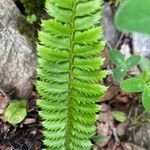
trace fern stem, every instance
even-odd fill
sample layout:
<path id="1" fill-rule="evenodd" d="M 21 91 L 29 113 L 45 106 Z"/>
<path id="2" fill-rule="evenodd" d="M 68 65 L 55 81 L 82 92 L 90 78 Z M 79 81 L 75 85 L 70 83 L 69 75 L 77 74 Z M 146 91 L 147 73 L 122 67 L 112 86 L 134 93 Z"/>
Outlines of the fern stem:
<path id="1" fill-rule="evenodd" d="M 72 96 L 71 98 L 73 79 L 74 81 L 73 72 L 74 56 L 74 37 L 75 33 L 74 28 L 75 17 L 76 9 L 76 1 L 74 0 L 72 6 L 72 18 L 70 26 L 71 31 L 70 29 L 70 57 L 69 72 L 70 70 L 69 75 L 69 77 L 68 90 L 69 88 L 68 92 L 69 90 L 68 95 L 68 120 L 67 124 L 66 137 L 66 143 L 65 141 L 66 150 L 71 150 L 70 143 L 71 143 L 71 139 L 70 135 L 72 128 L 71 130 L 72 126 L 72 122 L 71 121 L 73 116 L 72 115 Z"/>

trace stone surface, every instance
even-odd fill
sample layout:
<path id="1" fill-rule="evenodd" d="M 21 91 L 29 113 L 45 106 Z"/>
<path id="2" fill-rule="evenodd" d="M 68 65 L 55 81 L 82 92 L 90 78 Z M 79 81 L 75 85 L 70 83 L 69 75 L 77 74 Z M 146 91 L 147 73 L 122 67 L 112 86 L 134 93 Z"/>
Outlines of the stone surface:
<path id="1" fill-rule="evenodd" d="M 20 12 L 13 0 L 1 0 L 0 3 L 0 88 L 7 92 L 11 91 L 12 89 L 15 90 L 17 98 L 18 97 L 28 97 L 32 90 L 32 79 L 35 73 L 36 60 L 35 51 L 32 44 L 29 43 L 27 38 L 23 35 L 21 35 L 17 28 L 19 19 L 20 18 L 22 17 Z"/>
<path id="2" fill-rule="evenodd" d="M 108 46 L 111 48 L 115 48 L 116 45 L 118 41 L 118 33 L 115 28 L 113 23 L 114 17 L 114 15 L 111 7 L 108 3 L 104 3 L 103 12 L 103 18 L 102 23 L 104 27 L 104 35 L 105 41 L 106 41 Z"/>
<path id="3" fill-rule="evenodd" d="M 133 50 L 135 54 L 140 54 L 138 55 L 144 56 L 150 58 L 150 36 L 137 33 L 135 33 L 132 35 L 133 41 Z"/>
<path id="4" fill-rule="evenodd" d="M 147 123 L 143 123 L 137 130 L 134 135 L 133 137 L 134 143 L 140 146 L 149 150 L 150 150 L 150 124 Z"/>
<path id="5" fill-rule="evenodd" d="M 126 136 L 129 142 L 134 143 L 136 145 L 146 149 L 146 150 L 150 150 L 150 124 L 145 122 L 150 122 L 148 121 L 149 119 L 150 113 L 147 113 L 143 114 L 143 110 L 144 111 L 142 106 L 137 104 L 135 105 L 134 105 L 130 113 L 130 119 L 133 120 L 138 117 L 141 116 L 137 123 L 134 125 L 130 124 L 126 129 Z M 141 115 L 142 114 L 144 115 Z"/>

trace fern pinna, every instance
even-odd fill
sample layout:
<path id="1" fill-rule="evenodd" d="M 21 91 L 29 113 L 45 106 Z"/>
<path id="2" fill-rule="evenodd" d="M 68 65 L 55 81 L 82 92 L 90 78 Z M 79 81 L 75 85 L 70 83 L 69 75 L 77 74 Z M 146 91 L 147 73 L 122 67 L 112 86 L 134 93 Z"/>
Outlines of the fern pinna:
<path id="1" fill-rule="evenodd" d="M 98 55 L 104 46 L 104 42 L 102 40 L 102 27 L 98 27 L 102 11 L 101 6 L 102 0 L 46 0 L 46 9 L 51 18 L 42 22 L 42 30 L 39 34 L 40 43 L 38 46 L 39 67 L 37 71 L 40 79 L 37 83 L 37 88 L 42 98 L 37 104 L 41 108 L 40 115 L 43 120 L 42 124 L 44 128 L 43 134 L 45 139 L 43 141 L 48 150 L 89 150 L 92 144 L 89 139 L 95 134 L 96 113 L 99 109 L 98 105 L 95 104 L 97 100 L 101 98 L 104 93 L 105 88 L 98 83 L 104 77 L 106 73 L 99 70 L 103 63 L 103 59 Z"/>

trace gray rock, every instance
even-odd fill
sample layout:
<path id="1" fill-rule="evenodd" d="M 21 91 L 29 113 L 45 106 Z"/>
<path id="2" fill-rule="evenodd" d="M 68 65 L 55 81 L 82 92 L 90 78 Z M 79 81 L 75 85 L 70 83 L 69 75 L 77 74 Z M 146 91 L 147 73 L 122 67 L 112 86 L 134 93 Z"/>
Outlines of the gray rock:
<path id="1" fill-rule="evenodd" d="M 150 36 L 137 33 L 135 33 L 132 35 L 133 41 L 133 49 L 135 54 L 138 54 L 142 56 L 149 57 L 150 57 Z"/>
<path id="2" fill-rule="evenodd" d="M 146 148 L 146 149 L 150 150 L 150 124 L 146 123 L 143 123 L 142 125 L 137 131 L 134 136 L 134 143 L 136 143 L 136 144 L 141 146 L 142 147 Z"/>
<path id="3" fill-rule="evenodd" d="M 150 150 L 150 124 L 146 123 L 141 123 L 143 124 L 139 126 L 131 127 L 132 128 L 128 129 L 127 134 L 128 140 L 133 143 L 141 147 L 147 149 L 145 150 Z"/>
<path id="4" fill-rule="evenodd" d="M 17 27 L 19 18 L 22 17 L 20 12 L 15 4 L 13 0 L 1 0 L 0 3 L 0 86 L 4 91 L 8 92 L 12 90 L 12 89 L 16 91 L 16 96 L 21 98 L 28 97 L 32 90 L 32 79 L 35 74 L 36 60 L 35 51 L 32 44 L 28 42 L 28 40 L 26 36 L 20 34 Z"/>
<path id="5" fill-rule="evenodd" d="M 114 14 L 113 14 L 111 6 L 107 3 L 104 3 L 103 12 L 103 18 L 102 23 L 104 27 L 104 35 L 105 41 L 106 41 L 108 46 L 111 48 L 115 48 L 116 45 L 118 41 L 118 33 L 115 28 L 113 22 L 114 18 Z"/>
<path id="6" fill-rule="evenodd" d="M 138 104 L 134 105 L 130 113 L 130 118 L 131 120 L 139 117 L 140 115 L 140 117 L 136 125 L 134 125 L 130 124 L 126 130 L 126 137 L 127 137 L 129 142 L 132 143 L 133 143 L 141 147 L 147 149 L 145 150 L 150 150 L 150 124 L 148 123 L 146 123 L 149 118 L 150 114 L 150 113 L 143 113 L 143 107 L 139 104 L 140 105 L 136 105 Z"/>

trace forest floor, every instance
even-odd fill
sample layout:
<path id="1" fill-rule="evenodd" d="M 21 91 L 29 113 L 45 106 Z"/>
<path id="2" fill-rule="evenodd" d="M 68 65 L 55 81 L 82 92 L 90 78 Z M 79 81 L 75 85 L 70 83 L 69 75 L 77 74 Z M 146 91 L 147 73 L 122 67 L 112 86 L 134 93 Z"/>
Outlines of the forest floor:
<path id="1" fill-rule="evenodd" d="M 33 91 L 30 97 L 27 101 L 28 114 L 23 122 L 18 125 L 13 126 L 7 123 L 4 123 L 1 119 L 0 122 L 0 144 L 0 150 L 41 150 L 42 148 L 42 138 L 41 131 L 40 133 L 41 127 L 39 117 L 37 111 L 36 100 L 38 99 L 38 95 Z M 0 102 L 3 102 L 4 104 L 4 99 L 3 101 L 1 100 Z M 1 99 L 3 98 L 2 96 Z"/>
<path id="2" fill-rule="evenodd" d="M 96 125 L 97 127 L 97 135 L 102 135 L 106 138 L 98 137 L 99 139 L 93 141 L 95 146 L 94 146 L 93 150 L 142 150 L 142 148 L 135 145 L 131 142 L 128 142 L 130 137 L 134 133 L 127 131 L 132 128 L 130 117 L 134 115 L 135 116 L 141 111 L 139 101 L 139 95 L 135 94 L 126 93 L 121 90 L 118 83 L 113 81 L 110 74 L 103 82 L 104 85 L 108 87 L 107 91 L 104 97 L 98 104 L 102 105 L 102 109 L 99 113 L 99 118 Z M 39 97 L 35 90 L 33 91 L 30 97 L 27 101 L 28 105 L 28 114 L 23 122 L 15 126 L 5 123 L 1 119 L 0 124 L 0 150 L 42 150 L 42 143 L 41 126 L 39 116 L 38 117 L 36 102 Z M 112 116 L 112 111 L 119 111 L 123 112 L 128 116 L 128 120 L 122 123 L 115 120 Z M 112 70 L 113 66 L 108 59 L 107 49 L 106 48 L 102 55 L 106 58 L 104 66 L 104 69 Z M 2 95 L 0 103 L 5 103 L 4 97 Z M 133 70 L 132 74 L 137 72 Z"/>

